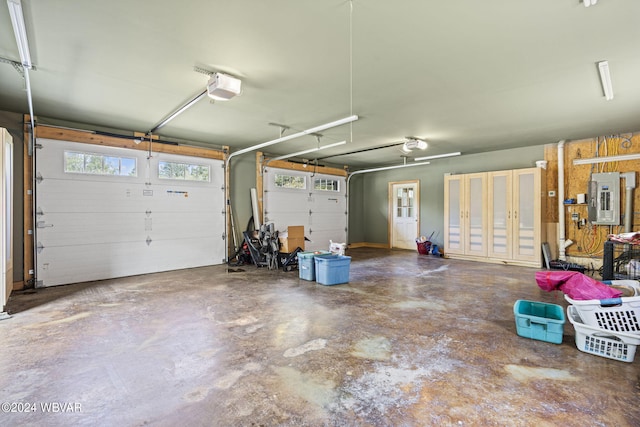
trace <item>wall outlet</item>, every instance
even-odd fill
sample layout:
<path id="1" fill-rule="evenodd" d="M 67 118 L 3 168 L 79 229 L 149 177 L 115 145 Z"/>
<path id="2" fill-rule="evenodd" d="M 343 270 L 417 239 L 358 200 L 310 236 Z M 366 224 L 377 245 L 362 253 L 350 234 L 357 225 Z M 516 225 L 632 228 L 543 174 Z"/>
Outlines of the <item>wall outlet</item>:
<path id="1" fill-rule="evenodd" d="M 556 197 L 556 191 L 552 190 L 550 191 L 548 191 L 548 197 Z"/>

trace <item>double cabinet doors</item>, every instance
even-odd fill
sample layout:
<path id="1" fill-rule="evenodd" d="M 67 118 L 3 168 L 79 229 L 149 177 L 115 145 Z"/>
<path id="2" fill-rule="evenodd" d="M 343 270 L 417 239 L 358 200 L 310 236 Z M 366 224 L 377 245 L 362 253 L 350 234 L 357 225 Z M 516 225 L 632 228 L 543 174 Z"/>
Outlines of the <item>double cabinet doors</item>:
<path id="1" fill-rule="evenodd" d="M 534 168 L 492 172 L 488 173 L 488 193 L 489 205 L 488 236 L 488 256 L 492 258 L 536 262 L 540 261 L 541 244 L 540 239 L 541 217 L 540 199 L 541 183 L 539 169 Z"/>
<path id="2" fill-rule="evenodd" d="M 541 206 L 540 202 L 541 182 L 539 169 L 535 168 L 445 176 L 445 249 L 448 253 L 475 256 L 503 260 L 514 260 L 526 262 L 538 262 L 540 258 L 540 250 Z"/>
<path id="3" fill-rule="evenodd" d="M 477 174 L 453 175 L 445 176 L 445 206 L 449 209 L 445 214 L 445 245 L 448 253 L 466 255 L 487 256 L 487 193 L 486 189 L 487 181 L 487 173 L 475 173 Z"/>

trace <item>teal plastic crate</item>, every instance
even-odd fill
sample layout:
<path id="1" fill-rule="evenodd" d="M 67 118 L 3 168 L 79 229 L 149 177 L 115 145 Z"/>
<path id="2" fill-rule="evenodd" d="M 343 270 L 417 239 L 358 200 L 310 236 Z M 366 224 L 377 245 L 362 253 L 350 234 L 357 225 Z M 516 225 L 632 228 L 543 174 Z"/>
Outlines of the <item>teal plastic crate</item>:
<path id="1" fill-rule="evenodd" d="M 558 344 L 562 343 L 564 329 L 565 317 L 563 308 L 559 305 L 525 300 L 518 300 L 514 305 L 514 311 L 517 333 L 519 336 L 548 342 Z"/>
<path id="2" fill-rule="evenodd" d="M 316 282 L 323 285 L 335 285 L 349 282 L 349 278 L 351 257 L 347 256 L 333 255 L 335 256 L 323 257 L 315 257 L 316 278 Z"/>
<path id="3" fill-rule="evenodd" d="M 326 251 L 317 251 L 313 252 L 301 252 L 297 254 L 298 259 L 299 277 L 301 279 L 311 281 L 315 281 L 315 257 L 333 256 L 330 252 Z"/>

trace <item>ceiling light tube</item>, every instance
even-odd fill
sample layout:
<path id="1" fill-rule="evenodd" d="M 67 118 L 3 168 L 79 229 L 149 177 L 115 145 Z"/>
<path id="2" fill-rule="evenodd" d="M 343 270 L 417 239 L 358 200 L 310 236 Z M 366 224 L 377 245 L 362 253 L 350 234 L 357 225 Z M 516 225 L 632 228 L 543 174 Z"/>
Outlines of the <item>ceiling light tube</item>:
<path id="1" fill-rule="evenodd" d="M 584 165 L 600 163 L 608 162 L 612 162 L 632 160 L 636 160 L 640 159 L 640 152 L 635 154 L 622 155 L 598 157 L 594 158 L 573 159 L 573 165 Z"/>
<path id="2" fill-rule="evenodd" d="M 433 159 L 449 157 L 457 156 L 461 155 L 461 152 L 451 152 L 453 153 L 448 153 L 444 154 L 436 155 L 422 157 L 418 157 L 414 158 L 414 161 L 420 161 Z"/>
<path id="3" fill-rule="evenodd" d="M 294 157 L 314 152 L 329 148 L 330 148 L 346 144 L 346 141 L 342 141 L 335 143 L 331 144 L 321 147 L 317 147 L 281 156 L 275 158 L 269 159 L 267 163 L 278 160 L 283 160 L 292 157 Z"/>
<path id="4" fill-rule="evenodd" d="M 22 7 L 20 0 L 7 0 L 7 3 L 16 40 L 22 64 L 24 68 L 31 69 L 32 65 L 28 43 Z"/>
<path id="5" fill-rule="evenodd" d="M 421 162 L 423 163 L 406 164 L 391 166 L 375 168 L 362 170 L 358 170 L 353 172 L 349 175 L 350 177 L 353 175 L 372 172 L 395 169 L 401 168 L 410 167 L 425 165 L 429 165 L 431 163 L 429 162 Z"/>
<path id="6" fill-rule="evenodd" d="M 610 74 L 609 66 L 607 61 L 601 61 L 597 63 L 599 71 L 602 86 L 606 100 L 612 100 L 614 96 Z"/>
<path id="7" fill-rule="evenodd" d="M 238 155 L 253 151 L 272 145 L 292 139 L 311 134 L 335 127 L 358 120 L 358 115 L 353 115 L 342 119 L 312 128 L 293 134 L 285 136 L 250 147 L 236 151 L 230 154 L 229 158 Z"/>

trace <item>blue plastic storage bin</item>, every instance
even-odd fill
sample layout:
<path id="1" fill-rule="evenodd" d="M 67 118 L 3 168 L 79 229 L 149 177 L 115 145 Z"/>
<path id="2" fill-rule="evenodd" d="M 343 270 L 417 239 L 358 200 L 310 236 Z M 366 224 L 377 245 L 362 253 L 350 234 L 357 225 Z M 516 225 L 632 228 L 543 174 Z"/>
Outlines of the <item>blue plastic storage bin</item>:
<path id="1" fill-rule="evenodd" d="M 315 257 L 316 278 L 316 282 L 323 285 L 333 285 L 347 283 L 349 282 L 349 275 L 351 256 L 346 256 L 335 255 L 328 257 Z"/>
<path id="2" fill-rule="evenodd" d="M 559 305 L 525 300 L 518 300 L 514 305 L 514 311 L 517 333 L 520 336 L 527 338 L 539 340 L 557 344 L 562 342 L 564 329 L 565 317 L 563 308 Z"/>
<path id="3" fill-rule="evenodd" d="M 315 281 L 315 263 L 314 259 L 317 257 L 333 256 L 330 252 L 326 251 L 317 251 L 313 252 L 301 252 L 297 254 L 298 259 L 299 277 L 301 279 L 311 281 Z"/>

